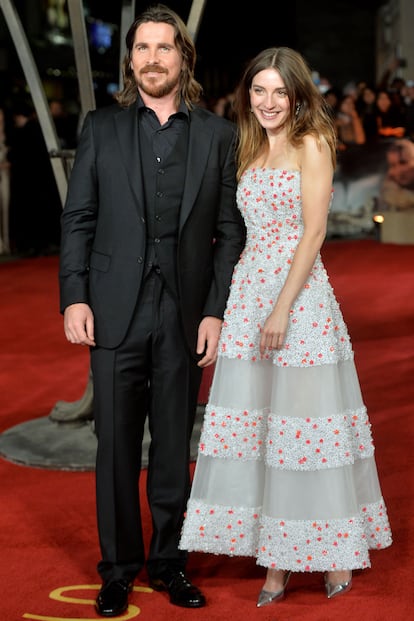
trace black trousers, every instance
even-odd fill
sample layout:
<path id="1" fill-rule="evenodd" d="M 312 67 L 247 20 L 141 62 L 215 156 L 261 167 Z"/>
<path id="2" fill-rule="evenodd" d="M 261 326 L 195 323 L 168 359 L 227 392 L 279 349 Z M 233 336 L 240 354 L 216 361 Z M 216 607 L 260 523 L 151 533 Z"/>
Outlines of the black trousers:
<path id="1" fill-rule="evenodd" d="M 189 448 L 202 372 L 190 354 L 185 342 L 176 301 L 165 286 L 162 277 L 153 270 L 146 279 L 142 288 L 133 320 L 124 342 L 116 349 L 110 350 L 98 347 L 91 349 L 91 364 L 94 386 L 94 406 L 95 426 L 98 442 L 96 465 L 96 490 L 98 529 L 102 557 L 97 567 L 102 579 L 133 579 L 144 566 L 146 557 L 139 496 L 139 482 L 144 425 L 147 415 L 151 437 L 147 483 L 147 496 L 152 518 L 153 529 L 147 559 L 147 571 L 150 576 L 155 576 L 167 566 L 184 568 L 187 554 L 177 548 L 190 487 L 189 464 Z"/>

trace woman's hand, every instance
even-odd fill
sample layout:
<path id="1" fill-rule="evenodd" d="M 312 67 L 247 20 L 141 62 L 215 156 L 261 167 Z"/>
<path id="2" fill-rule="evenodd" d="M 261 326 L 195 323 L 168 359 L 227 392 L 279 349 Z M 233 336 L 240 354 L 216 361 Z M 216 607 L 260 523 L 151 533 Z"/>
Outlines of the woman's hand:
<path id="1" fill-rule="evenodd" d="M 287 330 L 289 317 L 289 313 L 280 311 L 274 309 L 265 322 L 261 332 L 260 347 L 260 352 L 263 357 L 265 355 L 267 350 L 280 349 L 283 347 Z"/>

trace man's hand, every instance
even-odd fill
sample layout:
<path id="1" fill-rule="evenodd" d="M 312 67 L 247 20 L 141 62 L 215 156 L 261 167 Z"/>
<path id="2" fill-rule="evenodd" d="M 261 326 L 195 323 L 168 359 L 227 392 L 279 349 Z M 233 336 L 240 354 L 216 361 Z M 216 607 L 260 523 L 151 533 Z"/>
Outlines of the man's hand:
<path id="1" fill-rule="evenodd" d="M 67 340 L 71 343 L 91 346 L 95 346 L 94 333 L 94 317 L 91 309 L 87 304 L 81 303 L 77 303 L 68 306 L 64 312 L 64 330 Z"/>
<path id="2" fill-rule="evenodd" d="M 198 362 L 198 366 L 202 368 L 206 367 L 212 364 L 216 361 L 218 352 L 218 343 L 222 325 L 222 321 L 218 318 L 209 316 L 204 318 L 201 322 L 198 330 L 197 353 L 201 355 L 205 352 L 205 354 L 202 359 Z"/>

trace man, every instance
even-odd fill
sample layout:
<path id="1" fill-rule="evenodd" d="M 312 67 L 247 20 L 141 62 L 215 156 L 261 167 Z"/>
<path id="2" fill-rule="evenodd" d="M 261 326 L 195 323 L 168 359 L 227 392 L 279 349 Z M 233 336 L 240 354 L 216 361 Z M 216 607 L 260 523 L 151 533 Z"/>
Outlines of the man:
<path id="1" fill-rule="evenodd" d="M 410 140 L 405 138 L 403 139 L 395 139 L 388 147 L 386 153 L 386 159 L 387 171 L 382 184 L 380 192 L 380 202 L 385 209 L 388 209 L 401 211 L 414 208 L 414 143 Z"/>
<path id="2" fill-rule="evenodd" d="M 65 334 L 70 342 L 90 346 L 94 391 L 94 416 L 98 443 L 96 467 L 98 529 L 102 556 L 97 568 L 104 581 L 95 605 L 101 616 L 117 616 L 126 610 L 132 582 L 145 563 L 138 488 L 144 423 L 148 415 L 151 436 L 147 491 L 153 527 L 146 567 L 152 588 L 167 591 L 173 604 L 195 608 L 205 605 L 204 595 L 185 576 L 187 553 L 177 549 L 190 486 L 189 447 L 202 369 L 214 362 L 232 272 L 244 243 L 245 231 L 235 200 L 234 125 L 196 105 L 202 89 L 194 77 L 195 47 L 180 17 L 163 4 L 147 9 L 132 25 L 126 37 L 127 53 L 124 63 L 124 87 L 116 105 L 87 114 L 80 139 L 62 217 L 60 281 Z"/>
<path id="3" fill-rule="evenodd" d="M 60 219 L 62 207 L 48 151 L 36 113 L 31 104 L 24 101 L 15 101 L 12 111 L 14 126 L 10 138 L 10 143 L 7 156 L 10 167 L 10 192 L 9 215 L 10 243 L 12 252 L 30 257 L 54 254 L 58 251 L 60 232 Z"/>

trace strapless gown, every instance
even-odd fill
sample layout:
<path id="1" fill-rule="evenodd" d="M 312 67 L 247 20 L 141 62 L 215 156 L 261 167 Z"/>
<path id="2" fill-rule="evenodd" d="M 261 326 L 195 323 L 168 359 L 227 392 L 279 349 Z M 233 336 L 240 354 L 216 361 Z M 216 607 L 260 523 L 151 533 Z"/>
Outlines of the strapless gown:
<path id="1" fill-rule="evenodd" d="M 247 242 L 233 275 L 219 346 L 219 352 L 204 418 L 192 488 L 181 536 L 180 549 L 234 556 L 252 556 L 264 567 L 305 572 L 365 568 L 370 566 L 369 550 L 391 546 L 392 535 L 378 478 L 370 423 L 361 393 L 350 337 L 324 265 L 319 254 L 304 286 L 291 309 L 289 327 L 283 349 L 271 351 L 262 358 L 259 351 L 260 331 L 284 283 L 303 230 L 300 172 L 275 169 L 250 169 L 241 177 L 236 198 L 247 227 Z"/>

